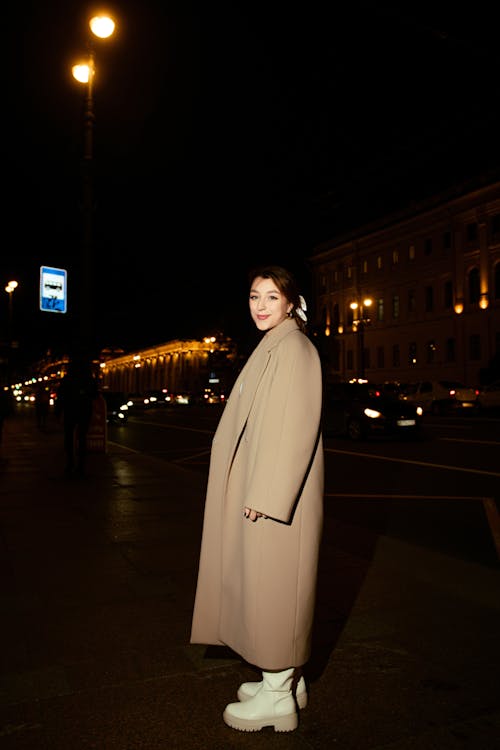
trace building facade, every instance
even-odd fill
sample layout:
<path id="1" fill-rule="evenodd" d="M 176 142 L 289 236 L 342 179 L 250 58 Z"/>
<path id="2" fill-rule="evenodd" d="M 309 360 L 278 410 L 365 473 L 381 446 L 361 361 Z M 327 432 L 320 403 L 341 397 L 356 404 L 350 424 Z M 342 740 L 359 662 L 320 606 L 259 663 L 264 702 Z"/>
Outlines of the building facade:
<path id="1" fill-rule="evenodd" d="M 402 214 L 392 216 L 318 246 L 310 260 L 314 294 L 314 334 L 323 359 L 326 377 L 335 381 L 364 377 L 374 382 L 432 380 L 458 380 L 470 385 L 478 385 L 499 376 L 500 340 L 500 181 L 466 191 L 457 190 L 431 199 Z"/>
<path id="2" fill-rule="evenodd" d="M 172 393 L 187 392 L 200 395 L 209 387 L 216 392 L 222 391 L 227 394 L 234 377 L 234 364 L 236 357 L 236 351 L 234 343 L 226 337 L 219 335 L 200 340 L 174 340 L 152 347 L 105 359 L 100 365 L 100 377 L 101 385 L 105 390 L 142 394 L 165 389 Z"/>

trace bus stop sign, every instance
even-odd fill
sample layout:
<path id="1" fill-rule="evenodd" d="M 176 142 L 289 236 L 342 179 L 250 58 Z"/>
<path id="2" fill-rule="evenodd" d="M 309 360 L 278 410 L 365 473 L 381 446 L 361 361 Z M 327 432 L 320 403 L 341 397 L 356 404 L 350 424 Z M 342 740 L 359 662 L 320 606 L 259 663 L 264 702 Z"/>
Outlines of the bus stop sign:
<path id="1" fill-rule="evenodd" d="M 40 271 L 40 310 L 61 313 L 66 313 L 67 309 L 67 274 L 66 270 L 57 268 L 41 266 Z"/>

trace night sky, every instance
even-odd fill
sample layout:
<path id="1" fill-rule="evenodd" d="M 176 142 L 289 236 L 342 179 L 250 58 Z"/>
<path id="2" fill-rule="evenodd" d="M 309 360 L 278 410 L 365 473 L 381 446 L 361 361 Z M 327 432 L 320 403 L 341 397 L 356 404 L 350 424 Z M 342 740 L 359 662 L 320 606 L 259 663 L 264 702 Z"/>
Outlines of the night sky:
<path id="1" fill-rule="evenodd" d="M 108 6 L 118 25 L 114 38 L 96 44 L 94 159 L 94 217 L 92 281 L 100 345 L 128 349 L 221 330 L 235 338 L 247 324 L 247 270 L 260 262 L 279 262 L 294 270 L 307 293 L 310 278 L 308 260 L 315 245 L 342 231 L 404 206 L 458 182 L 487 173 L 498 174 L 500 118 L 500 45 L 490 3 L 479 2 L 460 10 L 452 3 L 348 2 L 341 11 L 337 3 L 221 2 L 126 0 Z M 5 155 L 8 169 L 5 238 L 11 237 L 0 259 L 2 289 L 12 277 L 20 282 L 13 300 L 13 325 L 24 358 L 64 349 L 72 335 L 73 272 L 81 241 L 81 172 L 84 89 L 71 79 L 71 64 L 85 54 L 90 4 L 68 0 L 22 3 L 21 35 L 14 37 L 12 138 Z M 68 315 L 38 311 L 39 265 L 68 268 Z M 1 308 L 2 322 L 8 314 L 5 292 Z"/>

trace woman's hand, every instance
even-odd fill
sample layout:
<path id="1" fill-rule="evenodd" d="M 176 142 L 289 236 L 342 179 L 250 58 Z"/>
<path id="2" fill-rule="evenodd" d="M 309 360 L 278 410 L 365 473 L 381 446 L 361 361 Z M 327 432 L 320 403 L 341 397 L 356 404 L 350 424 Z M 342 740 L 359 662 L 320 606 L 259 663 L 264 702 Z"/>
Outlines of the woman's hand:
<path id="1" fill-rule="evenodd" d="M 248 507 L 245 507 L 243 512 L 245 517 L 254 522 L 259 518 L 268 518 L 264 514 Z"/>

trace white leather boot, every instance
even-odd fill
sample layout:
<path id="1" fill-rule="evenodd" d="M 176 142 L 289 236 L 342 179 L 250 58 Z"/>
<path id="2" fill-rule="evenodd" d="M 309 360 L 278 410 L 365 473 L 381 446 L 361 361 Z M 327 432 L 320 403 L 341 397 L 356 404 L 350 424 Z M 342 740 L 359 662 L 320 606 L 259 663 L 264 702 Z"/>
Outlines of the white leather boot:
<path id="1" fill-rule="evenodd" d="M 292 731 L 298 727 L 298 717 L 294 698 L 292 692 L 292 686 L 294 671 L 294 667 L 278 672 L 262 672 L 263 677 L 262 688 L 258 690 L 254 696 L 245 701 L 228 704 L 223 714 L 223 719 L 228 726 L 241 731 L 259 731 L 266 726 L 273 726 L 275 732 L 283 732 Z"/>
<path id="2" fill-rule="evenodd" d="M 263 681 L 258 682 L 246 682 L 239 686 L 237 696 L 239 701 L 243 702 L 255 696 L 259 689 L 260 690 L 263 685 Z M 305 681 L 303 676 L 301 676 L 298 681 L 295 691 L 294 691 L 298 707 L 302 710 L 302 709 L 306 708 L 308 701 L 308 696 Z"/>

